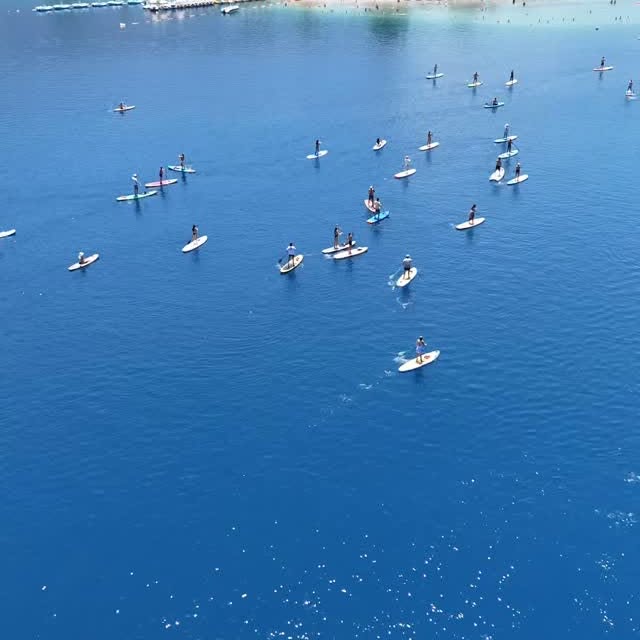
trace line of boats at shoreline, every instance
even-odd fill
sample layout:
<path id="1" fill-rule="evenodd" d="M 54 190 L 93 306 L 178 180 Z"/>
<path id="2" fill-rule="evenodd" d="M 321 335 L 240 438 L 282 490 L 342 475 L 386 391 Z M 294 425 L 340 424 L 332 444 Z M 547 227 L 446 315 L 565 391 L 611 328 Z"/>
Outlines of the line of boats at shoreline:
<path id="1" fill-rule="evenodd" d="M 33 10 L 34 12 L 43 13 L 66 11 L 78 9 L 84 9 L 110 7 L 122 7 L 138 5 L 142 5 L 143 9 L 153 12 L 197 8 L 204 8 L 222 4 L 232 6 L 226 6 L 220 11 L 224 14 L 234 13 L 240 9 L 237 3 L 251 1 L 249 0 L 177 0 L 173 1 L 165 0 L 99 0 L 100 1 L 88 2 L 62 3 L 51 5 L 42 5 L 36 6 Z"/>
<path id="2" fill-rule="evenodd" d="M 100 0 L 102 1 L 90 2 L 77 2 L 69 4 L 63 3 L 52 5 L 40 5 L 35 7 L 33 11 L 41 13 L 45 12 L 60 11 L 79 9 L 99 8 L 111 6 L 112 7 L 119 7 L 131 5 L 139 5 L 143 4 L 143 0 Z"/>

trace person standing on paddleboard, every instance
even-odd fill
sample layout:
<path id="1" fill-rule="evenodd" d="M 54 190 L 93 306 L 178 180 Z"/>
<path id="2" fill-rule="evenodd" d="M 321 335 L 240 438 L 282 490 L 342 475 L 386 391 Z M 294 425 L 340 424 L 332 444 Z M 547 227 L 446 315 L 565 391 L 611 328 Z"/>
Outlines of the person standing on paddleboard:
<path id="1" fill-rule="evenodd" d="M 405 156 L 404 159 L 404 169 L 405 171 L 408 170 L 411 163 L 411 159 L 409 156 Z"/>
<path id="2" fill-rule="evenodd" d="M 508 140 L 510 127 L 509 123 L 506 123 L 504 127 L 504 135 L 503 137 Z"/>
<path id="3" fill-rule="evenodd" d="M 196 224 L 192 225 L 192 242 L 197 240 L 198 238 L 199 229 L 198 228 Z"/>
<path id="4" fill-rule="evenodd" d="M 159 170 L 159 178 L 160 186 L 162 186 L 162 184 L 164 176 L 164 168 L 162 165 Z"/>
<path id="5" fill-rule="evenodd" d="M 139 194 L 139 181 L 138 176 L 135 172 L 131 178 L 133 182 L 134 188 L 134 195 L 137 197 Z"/>
<path id="6" fill-rule="evenodd" d="M 416 342 L 416 362 L 420 365 L 423 361 L 423 355 L 425 351 L 426 347 L 426 343 L 421 335 L 420 335 Z"/>
<path id="7" fill-rule="evenodd" d="M 381 212 L 381 204 L 382 204 L 379 198 L 376 198 L 374 205 L 374 209 L 376 216 L 380 217 L 379 216 Z"/>
<path id="8" fill-rule="evenodd" d="M 437 73 L 438 65 L 436 64 L 434 65 L 433 74 L 434 76 L 438 74 Z"/>
<path id="9" fill-rule="evenodd" d="M 604 68 L 605 66 L 605 59 L 604 55 L 601 59 L 600 68 Z"/>
<path id="10" fill-rule="evenodd" d="M 432 143 L 432 132 L 429 130 L 427 134 L 427 145 L 431 145 Z"/>
<path id="11" fill-rule="evenodd" d="M 502 167 L 502 162 L 500 157 L 498 157 L 496 163 L 495 171 L 499 171 Z"/>
<path id="12" fill-rule="evenodd" d="M 318 139 L 316 139 L 315 144 L 315 155 L 317 156 L 319 154 L 321 141 Z"/>
<path id="13" fill-rule="evenodd" d="M 373 206 L 374 202 L 375 190 L 373 186 L 370 186 L 368 190 L 368 200 L 369 206 Z"/>
<path id="14" fill-rule="evenodd" d="M 345 245 L 348 246 L 350 250 L 351 248 L 355 243 L 354 244 L 353 233 L 349 231 Z"/>
<path id="15" fill-rule="evenodd" d="M 339 238 L 342 233 L 341 229 L 337 224 L 334 228 L 334 241 L 333 245 L 334 249 L 337 249 L 339 245 Z"/>
<path id="16" fill-rule="evenodd" d="M 84 253 L 81 250 L 78 255 L 78 263 L 82 265 L 83 264 L 85 263 Z"/>
<path id="17" fill-rule="evenodd" d="M 180 154 L 179 155 L 180 166 L 183 170 L 185 166 L 185 157 L 184 153 L 182 153 Z"/>
<path id="18" fill-rule="evenodd" d="M 468 218 L 469 223 L 473 224 L 477 207 L 476 204 L 473 204 L 470 209 L 469 213 Z"/>
<path id="19" fill-rule="evenodd" d="M 521 166 L 519 162 L 516 164 L 515 171 L 515 178 L 518 179 L 519 179 L 521 171 Z"/>
<path id="20" fill-rule="evenodd" d="M 477 83 L 479 77 L 478 72 L 474 72 L 473 77 L 473 83 Z"/>
<path id="21" fill-rule="evenodd" d="M 296 248 L 293 244 L 294 243 L 289 243 L 288 247 L 287 248 L 287 254 L 288 258 L 287 262 L 288 266 L 289 264 L 293 265 L 294 263 Z"/>
<path id="22" fill-rule="evenodd" d="M 381 138 L 380 140 L 379 136 L 376 140 L 376 146 L 380 146 L 381 142 Z"/>
<path id="23" fill-rule="evenodd" d="M 409 279 L 412 266 L 412 260 L 410 255 L 406 254 L 405 258 L 403 260 L 403 276 L 407 279 Z"/>
<path id="24" fill-rule="evenodd" d="M 510 81 L 513 82 L 514 78 L 514 70 L 511 70 L 510 77 Z"/>
<path id="25" fill-rule="evenodd" d="M 507 143 L 507 152 L 510 153 L 511 153 L 512 149 L 512 145 L 513 143 L 512 139 L 509 139 Z"/>

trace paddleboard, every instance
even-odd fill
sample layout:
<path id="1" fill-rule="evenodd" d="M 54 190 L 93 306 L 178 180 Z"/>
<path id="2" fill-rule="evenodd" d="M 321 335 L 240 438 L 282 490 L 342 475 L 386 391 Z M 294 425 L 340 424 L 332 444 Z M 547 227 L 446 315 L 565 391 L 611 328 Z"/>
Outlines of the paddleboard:
<path id="1" fill-rule="evenodd" d="M 506 185 L 515 185 L 525 181 L 529 178 L 528 174 L 521 174 L 518 178 L 514 178 L 508 181 Z"/>
<path id="2" fill-rule="evenodd" d="M 484 217 L 474 218 L 473 224 L 469 221 L 456 225 L 454 226 L 458 230 L 466 230 L 471 229 L 485 222 L 486 219 Z"/>
<path id="3" fill-rule="evenodd" d="M 394 178 L 399 179 L 407 178 L 408 177 L 416 173 L 417 170 L 415 168 L 411 168 L 407 170 L 404 170 L 395 174 L 394 173 Z"/>
<path id="4" fill-rule="evenodd" d="M 382 211 L 378 214 L 374 215 L 371 217 L 367 219 L 367 223 L 370 224 L 375 224 L 383 220 L 388 217 L 389 217 L 390 213 L 388 210 L 386 211 Z"/>
<path id="5" fill-rule="evenodd" d="M 310 154 L 306 156 L 306 158 L 311 160 L 316 159 L 323 157 L 328 154 L 328 150 L 321 150 L 316 154 Z"/>
<path id="6" fill-rule="evenodd" d="M 480 86 L 484 83 L 481 81 L 477 81 L 479 82 L 472 82 L 467 84 L 467 87 L 471 88 L 475 88 Z"/>
<path id="7" fill-rule="evenodd" d="M 429 352 L 422 355 L 422 362 L 419 363 L 416 358 L 414 358 L 402 364 L 398 369 L 399 372 L 406 372 L 415 370 L 432 363 L 437 360 L 440 354 L 440 350 L 436 350 Z"/>
<path id="8" fill-rule="evenodd" d="M 68 271 L 73 271 L 84 268 L 88 266 L 94 262 L 100 257 L 97 253 L 85 258 L 85 261 L 81 264 L 77 262 L 68 267 Z"/>
<path id="9" fill-rule="evenodd" d="M 490 175 L 489 180 L 498 182 L 504 178 L 505 173 L 505 169 L 506 168 L 502 167 L 500 169 L 496 170 Z"/>
<path id="10" fill-rule="evenodd" d="M 629 99 L 634 99 L 637 97 L 635 93 L 631 91 L 632 92 L 627 91 L 625 94 L 625 96 Z"/>
<path id="11" fill-rule="evenodd" d="M 156 195 L 158 192 L 154 190 L 146 192 L 137 195 L 133 194 L 121 196 L 117 197 L 117 201 L 130 201 L 137 200 Z"/>
<path id="12" fill-rule="evenodd" d="M 341 252 L 349 248 L 349 245 L 345 244 L 339 244 L 338 247 L 330 247 L 322 250 L 322 254 L 329 255 Z M 355 240 L 352 245 L 354 247 L 356 246 Z"/>
<path id="13" fill-rule="evenodd" d="M 299 254 L 294 256 L 293 262 L 288 261 L 280 267 L 280 273 L 285 274 L 290 272 L 297 268 L 303 261 L 303 254 Z"/>
<path id="14" fill-rule="evenodd" d="M 207 242 L 208 238 L 208 235 L 203 235 L 185 245 L 182 249 L 183 254 L 197 249 Z"/>
<path id="15" fill-rule="evenodd" d="M 145 183 L 145 188 L 151 188 L 167 186 L 172 185 L 177 183 L 179 181 L 176 179 L 167 179 L 160 181 L 156 181 L 148 183 Z"/>
<path id="16" fill-rule="evenodd" d="M 334 260 L 340 260 L 358 256 L 363 254 L 368 251 L 368 247 L 357 247 L 357 248 L 336 253 L 332 256 Z"/>
<path id="17" fill-rule="evenodd" d="M 137 107 L 134 105 L 130 105 L 132 106 L 126 106 L 123 108 L 117 108 L 113 109 L 114 112 L 118 112 L 123 113 L 134 109 Z"/>
<path id="18" fill-rule="evenodd" d="M 519 137 L 516 135 L 509 135 L 511 136 L 496 139 L 495 138 L 494 143 L 500 144 L 502 143 L 506 143 L 510 140 L 514 141 Z"/>
<path id="19" fill-rule="evenodd" d="M 374 206 L 370 204 L 369 200 L 365 198 L 364 203 L 365 207 L 372 213 L 374 213 L 376 212 Z"/>
<path id="20" fill-rule="evenodd" d="M 196 170 L 190 167 L 183 167 L 179 165 L 171 165 L 167 167 L 167 168 L 172 171 L 190 174 L 192 174 L 196 173 Z"/>
<path id="21" fill-rule="evenodd" d="M 495 104 L 486 103 L 482 106 L 486 109 L 495 109 L 504 106 L 505 103 L 503 102 L 497 102 L 499 103 Z"/>
<path id="22" fill-rule="evenodd" d="M 437 73 L 435 74 L 430 74 L 426 76 L 426 79 L 430 80 L 434 80 L 440 78 L 444 76 L 444 73 Z"/>
<path id="23" fill-rule="evenodd" d="M 514 80 L 507 81 L 505 84 L 505 86 L 509 87 L 513 86 L 518 83 L 518 79 L 514 79 Z"/>
<path id="24" fill-rule="evenodd" d="M 433 143 L 423 145 L 419 147 L 419 151 L 429 151 L 439 146 L 441 144 L 438 142 L 431 142 Z"/>
<path id="25" fill-rule="evenodd" d="M 375 151 L 381 150 L 387 144 L 387 140 L 385 139 L 381 139 L 380 144 L 374 144 L 372 148 Z"/>
<path id="26" fill-rule="evenodd" d="M 510 152 L 505 152 L 497 156 L 501 159 L 507 159 L 512 157 L 518 154 L 520 150 L 516 149 L 512 149 L 512 151 Z"/>
<path id="27" fill-rule="evenodd" d="M 611 66 L 607 66 L 603 67 L 599 67 L 593 68 L 593 71 L 596 72 L 600 72 L 609 71 L 613 69 L 615 67 Z"/>
<path id="28" fill-rule="evenodd" d="M 412 267 L 409 272 L 409 277 L 406 277 L 404 272 L 396 281 L 396 286 L 400 287 L 404 287 L 410 283 L 416 276 L 418 271 L 416 267 Z"/>
<path id="29" fill-rule="evenodd" d="M 12 236 L 16 234 L 16 230 L 15 229 L 11 229 L 6 231 L 0 232 L 0 238 L 3 238 Z"/>

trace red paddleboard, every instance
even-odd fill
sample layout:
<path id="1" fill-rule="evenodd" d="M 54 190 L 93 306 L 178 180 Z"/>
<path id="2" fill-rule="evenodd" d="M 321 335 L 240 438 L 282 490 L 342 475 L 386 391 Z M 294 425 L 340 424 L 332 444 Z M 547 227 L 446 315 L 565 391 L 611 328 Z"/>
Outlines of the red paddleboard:
<path id="1" fill-rule="evenodd" d="M 166 180 L 158 181 L 147 183 L 145 183 L 145 188 L 154 188 L 166 186 L 174 184 L 175 184 L 179 181 L 176 179 L 168 179 Z"/>

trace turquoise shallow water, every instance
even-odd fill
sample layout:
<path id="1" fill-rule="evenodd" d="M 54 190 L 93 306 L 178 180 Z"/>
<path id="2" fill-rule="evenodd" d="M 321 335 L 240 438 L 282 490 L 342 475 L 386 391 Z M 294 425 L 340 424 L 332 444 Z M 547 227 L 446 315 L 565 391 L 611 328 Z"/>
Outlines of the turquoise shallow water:
<path id="1" fill-rule="evenodd" d="M 2 228 L 16 226 L 18 235 L 1 243 L 4 364 L 0 459 L 3 623 L 10 638 L 288 637 L 576 638 L 637 635 L 637 399 L 637 239 L 633 223 L 639 104 L 623 99 L 640 47 L 633 26 L 550 28 L 476 24 L 476 16 L 434 21 L 423 15 L 375 17 L 263 8 L 255 5 L 225 19 L 216 11 L 191 12 L 155 22 L 138 9 L 59 15 L 12 14 L 0 22 L 0 66 L 8 106 L 0 118 L 7 159 L 2 167 Z M 149 181 L 182 150 L 199 172 L 138 207 L 114 202 L 135 170 Z M 498 147 L 492 143 L 507 120 L 518 135 L 519 158 L 530 180 L 517 190 L 488 183 Z M 337 222 L 370 251 L 351 263 L 334 263 L 321 257 Z M 443 354 L 437 363 L 413 376 L 396 373 L 400 354 L 410 351 L 418 333 Z M 392 216 L 377 228 L 366 226 L 362 200 L 373 183 Z M 388 281 L 408 250 L 421 272 L 406 292 L 393 290 Z M 288 278 L 279 276 L 276 263 L 290 240 L 306 255 L 304 265 Z M 180 251 L 194 222 L 211 238 L 201 252 L 184 257 Z M 467 235 L 454 231 L 473 201 L 488 222 Z M 82 274 L 65 271 L 79 250 L 101 252 L 101 261 Z M 407 152 L 419 171 L 408 183 L 391 179 Z M 317 165 L 304 159 L 318 136 L 331 153 Z M 416 151 L 430 127 L 442 146 L 428 156 Z M 616 69 L 601 77 L 590 70 L 604 54 Z M 139 107 L 124 117 L 109 111 L 121 98 Z M 435 61 L 446 75 L 436 86 L 423 78 Z M 486 83 L 474 94 L 464 85 L 477 69 Z M 507 103 L 497 114 L 480 107 L 496 94 Z M 511 93 L 502 86 L 512 67 L 521 81 Z M 369 150 L 378 134 L 390 142 L 378 156 Z"/>

